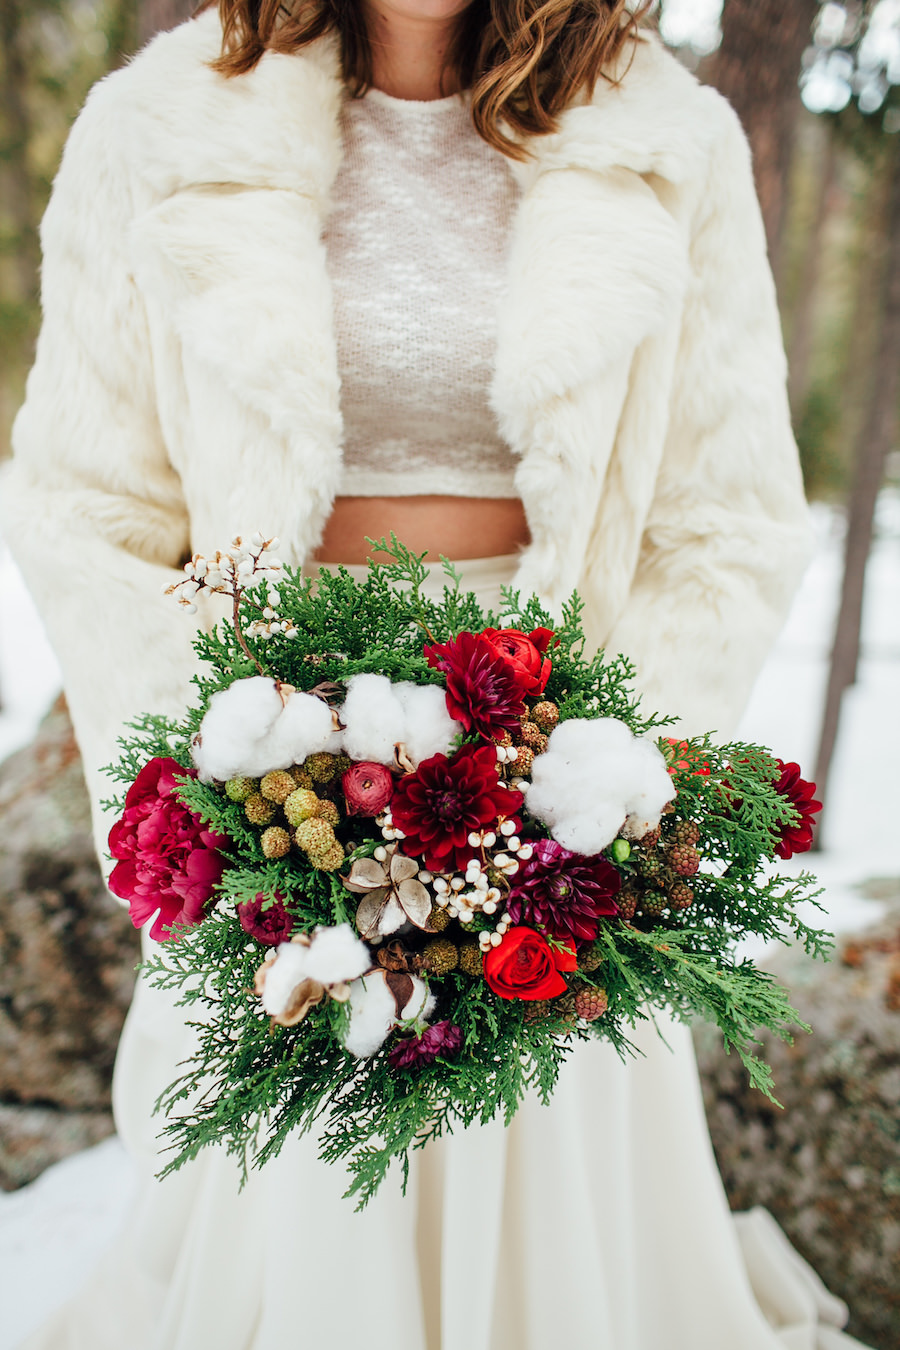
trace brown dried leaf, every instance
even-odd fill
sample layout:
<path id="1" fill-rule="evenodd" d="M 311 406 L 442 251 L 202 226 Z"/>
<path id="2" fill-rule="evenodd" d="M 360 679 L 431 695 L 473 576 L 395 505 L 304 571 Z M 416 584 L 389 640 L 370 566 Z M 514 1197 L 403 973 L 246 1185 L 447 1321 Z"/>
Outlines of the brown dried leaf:
<path id="1" fill-rule="evenodd" d="M 384 969 L 389 971 L 410 973 L 413 969 L 412 962 L 412 954 L 403 944 L 401 940 L 395 939 L 378 949 L 376 956 L 377 963 Z"/>
<path id="2" fill-rule="evenodd" d="M 384 887 L 365 895 L 358 908 L 356 916 L 356 925 L 364 939 L 370 940 L 378 936 L 385 936 L 396 931 L 406 921 L 406 915 L 393 892 Z"/>
<path id="3" fill-rule="evenodd" d="M 319 982 L 311 979 L 306 979 L 296 986 L 289 1002 L 283 1012 L 272 1017 L 272 1023 L 288 1027 L 295 1025 L 304 1019 L 310 1008 L 322 1001 L 326 994 L 325 986 Z"/>
<path id="4" fill-rule="evenodd" d="M 349 875 L 341 878 L 345 887 L 353 893 L 363 893 L 378 888 L 386 888 L 389 883 L 388 869 L 374 858 L 363 858 L 357 860 L 352 864 Z"/>
<path id="5" fill-rule="evenodd" d="M 421 929 L 427 928 L 432 906 L 431 897 L 423 884 L 416 880 L 410 879 L 401 882 L 397 888 L 397 896 L 402 907 L 410 921 Z"/>
<path id="6" fill-rule="evenodd" d="M 408 974 L 400 972 L 386 972 L 384 978 L 395 1000 L 396 1010 L 398 1017 L 411 998 L 414 990 L 413 978 Z"/>
<path id="7" fill-rule="evenodd" d="M 419 869 L 418 864 L 414 859 L 398 851 L 394 852 L 390 859 L 389 870 L 390 880 L 396 885 L 417 876 Z"/>

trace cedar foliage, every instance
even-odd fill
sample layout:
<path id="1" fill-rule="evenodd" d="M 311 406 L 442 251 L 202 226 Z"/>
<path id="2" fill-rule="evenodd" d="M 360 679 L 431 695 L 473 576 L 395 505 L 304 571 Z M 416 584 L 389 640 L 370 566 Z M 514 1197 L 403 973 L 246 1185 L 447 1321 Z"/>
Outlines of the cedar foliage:
<path id="1" fill-rule="evenodd" d="M 327 999 L 295 1027 L 270 1026 L 252 990 L 253 975 L 268 950 L 245 934 L 234 917 L 238 902 L 283 894 L 298 932 L 354 919 L 356 902 L 337 874 L 313 870 L 301 854 L 270 862 L 263 857 L 257 832 L 217 785 L 185 778 L 178 796 L 192 811 L 231 841 L 220 899 L 203 922 L 160 948 L 144 967 L 144 976 L 186 1007 L 194 1045 L 180 1076 L 158 1100 L 169 1157 L 162 1174 L 175 1170 L 209 1144 L 220 1143 L 237 1158 L 243 1174 L 278 1154 L 294 1130 L 317 1130 L 322 1159 L 348 1165 L 350 1194 L 365 1206 L 395 1159 L 407 1179 L 410 1151 L 450 1130 L 500 1115 L 508 1124 L 528 1090 L 548 1101 L 573 1043 L 596 1035 L 609 1041 L 624 1058 L 632 1051 L 631 1030 L 659 1010 L 681 1019 L 708 1018 L 740 1056 L 753 1084 L 772 1097 L 771 1073 L 754 1052 L 762 1027 L 788 1040 L 798 1019 L 785 990 L 737 952 L 741 939 L 752 934 L 783 942 L 796 939 L 813 955 L 826 955 L 829 939 L 800 918 L 797 905 L 817 893 L 810 876 L 780 877 L 769 865 L 781 826 L 795 821 L 794 808 L 773 790 L 778 768 L 769 752 L 744 743 L 717 747 L 705 736 L 678 745 L 676 816 L 698 822 L 703 869 L 691 881 L 696 898 L 692 908 L 641 927 L 615 919 L 605 922 L 592 953 L 602 959 L 579 980 L 605 988 L 610 1006 L 599 1022 L 579 1023 L 560 1000 L 545 1020 L 529 1022 L 527 1002 L 500 1000 L 484 982 L 456 971 L 432 982 L 439 1001 L 435 1016 L 458 1024 L 465 1040 L 460 1056 L 408 1071 L 390 1067 L 386 1045 L 369 1060 L 356 1060 L 340 1043 L 346 1007 Z M 423 639 L 445 640 L 465 628 L 554 626 L 536 599 L 504 591 L 502 614 L 484 613 L 449 565 L 441 602 L 423 596 L 424 563 L 393 538 L 377 545 L 392 558 L 357 584 L 343 568 L 312 582 L 290 568 L 278 585 L 280 614 L 299 629 L 297 638 L 246 639 L 262 669 L 302 690 L 370 671 L 417 682 L 440 680 L 422 655 Z M 626 659 L 585 654 L 580 599 L 574 594 L 565 607 L 545 696 L 558 703 L 562 718 L 616 716 L 638 735 L 664 731 L 665 721 L 643 715 L 631 688 L 632 669 Z M 190 741 L 214 692 L 256 672 L 230 626 L 196 639 L 208 669 L 197 678 L 198 702 L 181 723 L 147 715 L 136 720 L 111 775 L 128 785 L 151 756 L 170 756 L 190 768 Z M 381 838 L 372 820 L 338 826 L 350 859 L 370 853 Z M 239 612 L 244 631 L 265 603 L 246 591 Z M 627 879 L 638 852 L 618 867 Z"/>

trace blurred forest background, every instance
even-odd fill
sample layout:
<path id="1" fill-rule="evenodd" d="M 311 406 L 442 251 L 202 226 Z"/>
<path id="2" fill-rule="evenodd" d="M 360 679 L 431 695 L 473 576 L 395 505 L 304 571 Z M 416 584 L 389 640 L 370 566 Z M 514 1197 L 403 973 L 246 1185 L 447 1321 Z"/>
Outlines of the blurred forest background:
<path id="1" fill-rule="evenodd" d="M 767 1206 L 832 1289 L 851 1303 L 853 1333 L 878 1350 L 900 1346 L 900 875 L 896 845 L 898 723 L 896 623 L 900 524 L 900 0 L 660 0 L 653 22 L 682 61 L 731 100 L 749 136 L 779 298 L 790 371 L 789 396 L 808 490 L 829 536 L 795 604 L 792 635 L 760 687 L 758 703 L 771 744 L 795 744 L 798 723 L 809 727 L 790 752 L 826 794 L 824 849 L 815 861 L 834 916 L 839 906 L 866 927 L 843 938 L 832 966 L 813 971 L 789 953 L 778 972 L 817 1034 L 791 1046 L 763 1045 L 787 1109 L 779 1113 L 748 1087 L 719 1044 L 697 1037 L 708 1117 L 732 1207 Z M 61 701 L 43 721 L 36 739 L 9 756 L 0 735 L 0 1260 L 21 1287 L 19 1314 L 5 1306 L 0 1350 L 14 1346 L 36 1310 L 76 1285 L 75 1256 L 89 1264 L 121 1219 L 130 1184 L 127 1159 L 113 1139 L 80 1153 L 112 1133 L 110 1080 L 115 1047 L 133 985 L 138 940 L 126 914 L 111 902 L 95 862 L 77 748 Z M 152 34 L 189 16 L 191 0 L 0 0 L 0 461 L 6 454 L 39 326 L 39 224 L 68 129 L 92 83 L 128 59 Z M 22 632 L 36 621 L 8 600 L 14 589 L 0 539 L 0 598 L 9 593 L 0 617 L 0 657 L 22 647 L 23 682 L 41 684 Z M 888 908 L 878 929 L 859 910 L 883 901 Z M 867 564 L 866 640 L 860 652 Z M 71 1172 L 50 1166 L 74 1153 Z M 877 504 L 881 543 L 871 549 Z M 59 689 L 50 671 L 47 703 Z"/>

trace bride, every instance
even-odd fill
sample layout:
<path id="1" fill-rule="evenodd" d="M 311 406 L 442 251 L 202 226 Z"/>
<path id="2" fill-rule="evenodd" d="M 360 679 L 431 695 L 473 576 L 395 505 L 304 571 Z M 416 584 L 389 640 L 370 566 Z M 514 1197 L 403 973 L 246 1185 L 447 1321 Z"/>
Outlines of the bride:
<path id="1" fill-rule="evenodd" d="M 786 401 L 784 352 L 746 143 L 729 105 L 682 70 L 622 0 L 295 0 L 220 0 L 96 86 L 71 134 L 43 227 L 43 328 L 3 487 L 3 526 L 39 602 L 58 653 L 95 808 L 98 849 L 105 855 L 104 776 L 123 722 L 141 710 L 179 714 L 194 670 L 191 623 L 160 593 L 192 550 L 210 552 L 240 532 L 278 534 L 285 559 L 311 567 L 366 561 L 369 537 L 395 530 L 410 547 L 456 558 L 466 584 L 489 602 L 506 582 L 539 593 L 552 610 L 578 585 L 592 641 L 631 657 L 647 704 L 679 714 L 684 730 L 730 734 L 809 555 L 809 530 Z M 153 1102 L 187 1046 L 182 1010 L 140 981 L 120 1047 L 114 1090 L 118 1130 L 145 1177 L 131 1224 L 81 1295 L 29 1343 L 48 1350 L 270 1350 L 311 1345 L 378 1350 L 759 1350 L 844 1346 L 841 1309 L 764 1215 L 732 1221 L 710 1149 L 687 1029 L 674 1025 L 638 1033 L 643 1056 L 625 1066 L 600 1042 L 578 1045 L 549 1108 L 529 1100 L 508 1130 L 497 1123 L 458 1134 L 415 1154 L 408 1196 L 389 1181 L 362 1215 L 341 1199 L 345 1176 L 317 1161 L 315 1140 L 300 1137 L 239 1193 L 234 1163 L 215 1149 L 160 1184 Z"/>

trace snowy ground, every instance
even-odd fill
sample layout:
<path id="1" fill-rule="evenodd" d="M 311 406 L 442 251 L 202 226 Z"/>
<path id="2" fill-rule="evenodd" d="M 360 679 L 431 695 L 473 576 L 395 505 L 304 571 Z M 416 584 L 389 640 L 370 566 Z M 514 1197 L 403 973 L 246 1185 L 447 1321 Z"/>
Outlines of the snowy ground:
<path id="1" fill-rule="evenodd" d="M 877 537 L 869 567 L 860 677 L 847 699 L 831 784 L 824 852 L 812 860 L 824 886 L 828 925 L 840 932 L 876 919 L 884 908 L 876 896 L 900 878 L 900 686 L 900 493 L 884 493 L 880 506 Z M 132 1193 L 134 1175 L 119 1143 L 112 1139 L 49 1170 L 33 1185 L 11 1195 L 0 1194 L 0 1350 L 14 1350 L 22 1337 L 73 1291 L 120 1226 Z M 794 759 L 809 773 L 814 755 L 841 564 L 840 522 L 831 511 L 816 511 L 820 546 L 780 639 L 759 680 L 741 728 L 741 736 L 773 747 L 783 759 Z M 5 706 L 0 718 L 0 759 L 28 740 L 58 690 L 58 672 L 19 576 L 0 544 L 0 682 Z"/>

